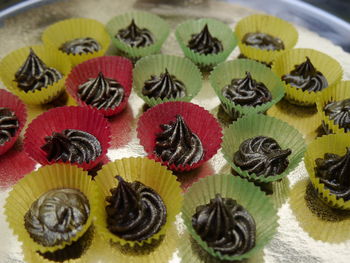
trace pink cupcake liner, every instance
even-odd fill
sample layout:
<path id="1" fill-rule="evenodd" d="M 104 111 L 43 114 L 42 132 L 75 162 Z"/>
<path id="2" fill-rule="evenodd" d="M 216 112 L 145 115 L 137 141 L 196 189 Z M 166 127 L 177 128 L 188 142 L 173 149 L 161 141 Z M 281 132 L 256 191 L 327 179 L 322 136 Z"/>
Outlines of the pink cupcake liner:
<path id="1" fill-rule="evenodd" d="M 24 141 L 24 148 L 27 154 L 39 163 L 45 165 L 57 163 L 53 161 L 48 161 L 46 157 L 48 155 L 41 148 L 45 143 L 44 137 L 51 136 L 53 132 L 61 132 L 66 129 L 78 129 L 89 133 L 95 136 L 101 144 L 102 152 L 96 159 L 88 163 L 87 162 L 81 163 L 73 163 L 86 170 L 88 170 L 100 163 L 104 156 L 105 156 L 110 145 L 110 139 L 111 135 L 110 128 L 108 121 L 104 118 L 102 114 L 95 110 L 85 107 L 66 106 L 52 109 L 40 115 L 30 123 L 26 131 Z M 63 161 L 58 161 L 58 163 L 63 163 Z"/>
<path id="2" fill-rule="evenodd" d="M 117 80 L 124 88 L 124 97 L 122 101 L 119 106 L 112 109 L 103 109 L 97 110 L 106 116 L 109 116 L 117 114 L 125 108 L 132 89 L 132 72 L 133 66 L 131 61 L 123 57 L 117 56 L 103 56 L 88 60 L 74 67 L 68 76 L 65 85 L 68 92 L 78 103 L 81 106 L 87 106 L 96 110 L 96 108 L 89 105 L 84 102 L 80 98 L 78 94 L 78 87 L 82 84 L 86 82 L 90 78 L 96 78 L 101 71 L 105 77 Z"/>
<path id="3" fill-rule="evenodd" d="M 153 107 L 143 114 L 138 121 L 137 130 L 137 135 L 140 140 L 141 145 L 143 146 L 148 155 L 148 157 L 165 165 L 171 170 L 180 172 L 189 171 L 198 167 L 215 155 L 220 147 L 222 140 L 222 130 L 216 118 L 203 108 L 195 104 L 187 102 L 181 102 L 166 102 Z M 177 165 L 162 161 L 154 152 L 156 141 L 156 135 L 162 131 L 160 127 L 161 124 L 166 124 L 175 120 L 178 114 L 182 115 L 186 123 L 192 132 L 196 134 L 200 139 L 202 143 L 204 151 L 204 156 L 202 160 L 192 165 Z"/>

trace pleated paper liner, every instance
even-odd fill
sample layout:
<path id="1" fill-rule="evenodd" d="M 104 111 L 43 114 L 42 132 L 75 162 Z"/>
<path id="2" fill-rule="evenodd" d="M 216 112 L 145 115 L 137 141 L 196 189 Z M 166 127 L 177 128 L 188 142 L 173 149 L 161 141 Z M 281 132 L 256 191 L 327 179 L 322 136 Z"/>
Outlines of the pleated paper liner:
<path id="1" fill-rule="evenodd" d="M 343 73 L 341 66 L 336 60 L 325 54 L 315 50 L 311 49 L 303 49 L 300 48 L 287 51 L 276 59 L 272 66 L 272 71 L 276 73 L 280 77 L 291 72 L 295 67 L 295 66 L 305 62 L 307 56 L 308 57 L 316 69 L 322 73 L 326 78 L 328 83 L 328 87 L 332 86 L 341 80 Z M 310 92 L 294 87 L 289 84 L 286 84 L 286 98 L 292 103 L 304 106 L 310 106 L 315 105 L 317 98 L 321 93 L 319 92 Z"/>
<path id="2" fill-rule="evenodd" d="M 272 238 L 276 231 L 278 224 L 277 220 L 278 220 L 277 212 L 270 198 L 265 195 L 260 189 L 253 184 L 243 179 L 227 174 L 217 174 L 215 175 L 209 176 L 194 183 L 185 195 L 184 200 L 184 204 L 182 210 L 182 216 L 187 229 L 192 237 L 197 241 L 199 245 L 211 255 L 221 260 L 241 260 L 250 257 L 262 249 Z M 200 205 L 208 204 L 210 200 L 214 198 L 217 193 L 220 193 L 222 197 L 235 199 L 238 204 L 242 205 L 252 216 L 256 223 L 256 245 L 250 250 L 243 254 L 234 256 L 224 255 L 219 252 L 215 252 L 212 248 L 207 245 L 196 232 L 192 225 L 192 216 L 194 215 L 196 207 Z"/>
<path id="3" fill-rule="evenodd" d="M 17 140 L 26 122 L 27 116 L 27 112 L 26 108 L 24 104 L 18 97 L 3 89 L 0 89 L 0 108 L 3 107 L 9 109 L 14 113 L 18 120 L 18 124 L 19 126 L 14 135 L 10 139 L 10 140 L 5 142 L 4 144 L 0 145 L 0 155 L 1 155 L 8 151 L 14 144 Z"/>
<path id="4" fill-rule="evenodd" d="M 33 251 L 39 251 L 43 253 L 48 252 L 52 252 L 61 249 L 79 239 L 87 230 L 90 226 L 95 215 L 96 215 L 97 203 L 96 196 L 97 188 L 94 184 L 89 176 L 82 169 L 75 166 L 64 164 L 52 164 L 54 165 L 45 166 L 27 175 L 18 182 L 13 188 L 9 194 L 4 207 L 5 211 L 6 219 L 14 233 L 22 243 Z M 83 228 L 69 241 L 65 241 L 58 245 L 54 246 L 44 246 L 34 241 L 30 236 L 24 225 L 24 217 L 31 205 L 42 195 L 52 189 L 69 188 L 80 190 L 86 197 L 89 201 L 90 209 L 90 214 Z"/>
<path id="5" fill-rule="evenodd" d="M 304 159 L 306 169 L 310 177 L 311 182 L 318 192 L 321 198 L 322 198 L 327 202 L 329 206 L 340 209 L 350 210 L 350 201 L 346 201 L 342 198 L 338 198 L 327 189 L 324 184 L 320 182 L 319 178 L 316 176 L 315 172 L 316 164 L 315 160 L 318 158 L 324 158 L 324 153 L 331 153 L 336 154 L 342 156 L 346 153 L 346 147 L 350 147 L 350 138 L 348 134 L 332 134 L 320 137 L 315 140 L 308 145 L 307 148 Z"/>
<path id="6" fill-rule="evenodd" d="M 117 16 L 111 19 L 106 25 L 106 29 L 111 38 L 112 42 L 117 48 L 125 53 L 129 57 L 134 58 L 138 58 L 160 52 L 161 47 L 168 36 L 170 31 L 170 28 L 166 21 L 154 14 L 142 11 L 133 11 L 131 12 L 125 13 Z M 149 30 L 153 34 L 154 38 L 154 43 L 150 45 L 143 47 L 132 47 L 127 44 L 116 36 L 119 30 L 127 28 L 131 22 L 133 18 L 136 25 L 142 29 L 145 28 Z"/>
<path id="7" fill-rule="evenodd" d="M 134 74 L 134 85 L 137 95 L 145 101 L 151 107 L 164 102 L 173 101 L 189 101 L 198 94 L 202 86 L 202 76 L 199 70 L 191 61 L 186 58 L 168 55 L 162 55 L 153 55 L 142 58 L 136 63 L 133 74 Z M 186 95 L 186 97 L 165 99 L 149 97 L 142 94 L 142 91 L 145 81 L 150 80 L 152 75 L 159 76 L 164 73 L 167 68 L 170 75 L 174 75 L 176 79 L 184 83 Z"/>
<path id="8" fill-rule="evenodd" d="M 235 32 L 239 40 L 238 45 L 242 54 L 248 57 L 248 58 L 268 63 L 272 63 L 275 59 L 286 51 L 292 49 L 296 44 L 298 40 L 298 33 L 294 26 L 286 21 L 276 17 L 268 15 L 260 14 L 254 14 L 246 17 L 240 20 L 237 24 L 235 28 Z M 285 49 L 277 51 L 279 50 L 270 51 L 252 47 L 243 43 L 242 44 L 242 40 L 247 33 L 255 33 L 258 32 L 268 34 L 279 38 L 283 41 Z"/>
<path id="9" fill-rule="evenodd" d="M 110 137 L 111 135 L 109 123 L 100 113 L 87 107 L 82 107 L 66 106 L 52 109 L 40 115 L 30 123 L 26 131 L 24 141 L 24 149 L 30 157 L 31 157 L 39 163 L 45 165 L 54 163 L 54 161 L 48 161 L 47 157 L 47 153 L 40 148 L 45 144 L 45 136 L 51 136 L 53 132 L 61 132 L 66 129 L 75 129 L 84 131 L 96 137 L 100 143 L 102 150 L 101 154 L 96 159 L 89 162 L 75 163 L 78 166 L 88 170 L 97 165 L 103 158 L 105 156 L 110 145 Z M 59 163 L 63 163 L 63 161 L 56 161 Z"/>
<path id="10" fill-rule="evenodd" d="M 208 19 L 204 19 L 192 20 L 188 20 L 177 26 L 175 33 L 178 42 L 185 56 L 191 60 L 200 67 L 205 68 L 210 68 L 216 65 L 221 62 L 225 61 L 230 54 L 237 45 L 237 39 L 235 35 L 229 26 L 217 20 L 206 18 Z M 223 47 L 223 51 L 216 54 L 207 54 L 209 55 L 200 54 L 191 50 L 187 45 L 192 35 L 200 33 L 203 28 L 207 24 L 211 35 L 221 41 Z"/>
<path id="11" fill-rule="evenodd" d="M 258 62 L 246 59 L 237 59 L 232 61 L 224 62 L 215 67 L 210 76 L 210 82 L 221 102 L 226 112 L 233 118 L 237 118 L 247 114 L 264 112 L 274 105 L 276 103 L 281 100 L 284 95 L 284 83 L 266 66 Z M 246 72 L 250 72 L 253 79 L 264 84 L 268 88 L 271 93 L 272 97 L 271 101 L 254 107 L 250 106 L 242 106 L 231 101 L 222 94 L 222 91 L 224 87 L 231 84 L 232 79 L 239 78 L 245 78 Z"/>
<path id="12" fill-rule="evenodd" d="M 126 158 L 114 161 L 104 165 L 95 178 L 95 180 L 100 190 L 99 201 L 98 199 L 99 208 L 95 223 L 97 231 L 105 240 L 120 244 L 121 246 L 127 245 L 131 247 L 151 244 L 154 240 L 158 240 L 162 235 L 167 234 L 168 229 L 175 222 L 175 217 L 180 211 L 183 199 L 181 192 L 180 184 L 176 181 L 176 177 L 164 166 L 150 159 L 138 157 L 139 158 Z M 110 190 L 118 186 L 118 181 L 115 177 L 118 175 L 121 176 L 125 181 L 129 182 L 138 181 L 151 188 L 159 194 L 163 201 L 166 207 L 167 215 L 166 222 L 157 233 L 145 240 L 139 241 L 132 241 L 121 238 L 109 231 L 107 227 L 107 216 L 105 208 L 108 203 L 104 200 L 107 196 L 111 196 Z"/>
<path id="13" fill-rule="evenodd" d="M 93 19 L 83 18 L 71 18 L 52 24 L 43 32 L 42 39 L 45 45 L 49 45 L 58 51 L 69 59 L 73 65 L 73 66 L 95 57 L 103 56 L 106 52 L 109 47 L 111 41 L 109 36 L 105 29 L 103 24 Z M 68 54 L 58 49 L 66 42 L 79 38 L 85 38 L 90 37 L 96 40 L 100 44 L 101 48 L 97 51 L 92 53 L 76 54 Z"/>
<path id="14" fill-rule="evenodd" d="M 71 69 L 71 65 L 70 60 L 53 48 L 51 47 L 40 45 L 21 48 L 10 53 L 0 61 L 0 77 L 5 86 L 13 93 L 18 96 L 21 100 L 27 104 L 44 104 L 50 102 L 59 96 L 64 90 L 64 85 L 65 79 Z M 58 70 L 63 76 L 61 79 L 53 84 L 39 90 L 26 92 L 18 87 L 17 82 L 14 81 L 15 77 L 15 74 L 23 64 L 28 57 L 30 48 L 32 48 L 35 53 L 48 67 L 52 67 Z"/>
<path id="15" fill-rule="evenodd" d="M 122 57 L 116 56 L 104 56 L 96 58 L 84 62 L 80 64 L 73 68 L 71 72 L 68 76 L 66 80 L 66 87 L 69 94 L 77 101 L 80 106 L 86 106 L 97 110 L 105 116 L 109 116 L 117 114 L 124 110 L 126 106 L 131 92 L 132 86 L 132 70 L 133 66 L 130 60 Z M 85 103 L 79 96 L 78 91 L 79 86 L 83 84 L 87 81 L 92 78 L 97 78 L 100 72 L 103 72 L 104 77 L 113 79 L 119 82 L 123 86 L 124 90 L 124 97 L 120 104 L 116 107 L 109 109 L 98 109 Z"/>
<path id="16" fill-rule="evenodd" d="M 187 102 L 167 102 L 158 105 L 150 109 L 141 116 L 138 122 L 137 129 L 137 136 L 140 140 L 140 143 L 144 148 L 147 153 L 149 158 L 153 159 L 167 166 L 171 170 L 180 172 L 192 170 L 198 167 L 215 155 L 220 147 L 222 134 L 222 130 L 216 118 L 203 108 L 195 104 Z M 191 131 L 197 135 L 202 143 L 204 154 L 202 160 L 191 165 L 177 165 L 162 161 L 155 153 L 154 150 L 156 143 L 156 135 L 162 131 L 160 127 L 161 124 L 167 124 L 176 120 L 176 115 L 181 115 Z"/>
<path id="17" fill-rule="evenodd" d="M 296 129 L 285 122 L 276 118 L 260 114 L 252 114 L 238 120 L 225 129 L 222 146 L 222 152 L 226 160 L 237 173 L 248 179 L 262 183 L 267 183 L 279 180 L 286 176 L 295 168 L 296 168 L 303 158 L 306 146 L 302 134 Z M 266 136 L 275 139 L 282 149 L 291 149 L 292 153 L 288 156 L 289 164 L 285 171 L 280 174 L 272 176 L 267 176 L 263 175 L 259 176 L 253 173 L 249 173 L 243 170 L 233 162 L 234 155 L 239 149 L 240 145 L 247 139 L 256 137 L 257 136 Z"/>

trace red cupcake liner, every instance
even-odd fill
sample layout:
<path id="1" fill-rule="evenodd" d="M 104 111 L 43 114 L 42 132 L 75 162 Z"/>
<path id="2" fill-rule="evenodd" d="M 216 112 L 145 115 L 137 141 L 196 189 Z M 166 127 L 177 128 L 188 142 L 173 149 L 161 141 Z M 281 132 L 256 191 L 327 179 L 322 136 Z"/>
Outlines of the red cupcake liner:
<path id="1" fill-rule="evenodd" d="M 65 83 L 66 88 L 69 94 L 77 101 L 80 106 L 86 106 L 96 110 L 96 108 L 91 106 L 87 104 L 82 100 L 80 98 L 78 94 L 78 87 L 82 84 L 86 82 L 90 78 L 96 78 L 101 71 L 105 77 L 117 80 L 124 88 L 124 97 L 122 101 L 119 106 L 112 109 L 101 109 L 97 111 L 101 112 L 104 116 L 109 116 L 117 114 L 125 108 L 132 89 L 132 74 L 133 66 L 131 61 L 123 57 L 117 56 L 103 56 L 88 60 L 74 67 L 68 76 Z"/>
<path id="2" fill-rule="evenodd" d="M 102 152 L 96 159 L 88 163 L 87 162 L 81 163 L 73 163 L 85 170 L 89 170 L 98 164 L 105 156 L 110 145 L 110 139 L 111 135 L 109 123 L 102 114 L 95 110 L 86 107 L 72 106 L 65 106 L 52 109 L 40 115 L 30 123 L 26 131 L 24 141 L 24 149 L 28 155 L 42 165 L 46 165 L 56 163 L 65 163 L 61 161 L 56 162 L 52 161 L 48 161 L 46 157 L 48 155 L 41 148 L 45 143 L 44 137 L 51 136 L 53 132 L 61 132 L 66 129 L 78 129 L 89 133 L 95 136 L 101 144 Z"/>
<path id="3" fill-rule="evenodd" d="M 143 114 L 138 121 L 137 130 L 137 135 L 140 140 L 141 145 L 143 146 L 148 155 L 148 157 L 165 165 L 171 170 L 180 172 L 192 170 L 198 167 L 215 155 L 220 147 L 222 140 L 222 130 L 216 118 L 205 109 L 195 104 L 187 102 L 166 102 L 153 107 Z M 172 121 L 176 120 L 176 115 L 181 114 L 186 123 L 192 132 L 196 134 L 200 139 L 202 143 L 204 151 L 204 156 L 202 160 L 192 165 L 177 165 L 162 161 L 154 152 L 156 141 L 156 135 L 162 131 L 160 127 L 161 124 L 166 124 Z"/>
<path id="4" fill-rule="evenodd" d="M 17 140 L 25 124 L 27 117 L 27 113 L 25 105 L 18 97 L 7 91 L 1 88 L 0 93 L 0 107 L 4 107 L 9 109 L 14 112 L 19 122 L 19 127 L 13 137 L 2 145 L 0 145 L 0 155 L 4 154 L 7 151 L 12 147 Z"/>

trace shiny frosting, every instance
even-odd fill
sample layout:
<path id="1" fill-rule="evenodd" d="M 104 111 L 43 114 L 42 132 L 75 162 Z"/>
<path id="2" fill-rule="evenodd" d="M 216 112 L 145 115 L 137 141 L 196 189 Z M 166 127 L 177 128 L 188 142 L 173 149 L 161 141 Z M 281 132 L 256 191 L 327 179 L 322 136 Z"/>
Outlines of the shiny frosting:
<path id="1" fill-rule="evenodd" d="M 220 194 L 216 194 L 215 198 L 210 200 L 209 204 L 198 206 L 195 213 L 192 218 L 192 225 L 197 233 L 208 246 L 214 249 L 214 251 L 219 252 L 222 254 L 231 256 L 244 254 L 255 246 L 256 236 L 256 225 L 253 217 L 249 214 L 247 210 L 240 205 L 234 200 L 230 198 L 222 198 Z"/>
<path id="2" fill-rule="evenodd" d="M 191 132 L 191 131 L 180 114 L 176 116 L 176 121 L 173 121 L 168 124 L 162 124 L 161 127 L 163 131 L 157 135 L 156 140 L 155 153 L 164 161 L 170 164 L 181 165 L 191 165 L 198 162 L 203 158 L 204 152 L 203 147 L 201 141 L 197 135 Z"/>
<path id="3" fill-rule="evenodd" d="M 151 188 L 146 186 L 140 182 L 136 181 L 131 183 L 124 181 L 122 177 L 116 176 L 119 182 L 117 187 L 110 190 L 112 195 L 105 199 L 109 203 L 106 207 L 108 229 L 116 235 L 126 240 L 139 241 L 147 239 L 157 233 L 166 222 L 166 208 L 160 196 Z"/>
<path id="4" fill-rule="evenodd" d="M 58 49 L 68 54 L 72 54 L 76 55 L 77 54 L 81 55 L 82 54 L 93 53 L 99 51 L 101 48 L 100 44 L 94 39 L 90 37 L 87 37 L 83 38 L 78 38 L 68 41 L 61 45 L 62 46 Z"/>
<path id="5" fill-rule="evenodd" d="M 282 80 L 291 85 L 297 88 L 302 89 L 302 91 L 317 92 L 322 90 L 328 86 L 327 80 L 321 72 L 317 71 L 308 57 L 307 56 L 305 62 L 298 65 L 295 65 L 295 69 L 288 74 L 282 76 Z"/>
<path id="6" fill-rule="evenodd" d="M 219 53 L 223 51 L 223 46 L 220 40 L 219 40 L 211 35 L 208 28 L 208 25 L 206 24 L 201 31 L 197 34 L 192 34 L 187 46 L 192 50 L 197 53 L 206 55 L 211 54 L 215 54 Z"/>
<path id="7" fill-rule="evenodd" d="M 253 138 L 248 139 L 241 143 L 238 151 L 234 155 L 234 163 L 242 169 L 249 173 L 253 173 L 259 176 L 272 176 L 280 174 L 286 169 L 289 163 L 287 157 L 293 152 L 289 149 L 283 150 L 276 141 L 272 138 L 264 136 L 258 136 Z"/>
<path id="8" fill-rule="evenodd" d="M 245 34 L 242 40 L 242 43 L 249 46 L 260 49 L 265 50 L 272 50 L 270 51 L 277 50 L 282 50 L 285 48 L 282 40 L 278 38 L 265 33 L 257 32 L 253 32 L 255 33 L 249 33 Z"/>
<path id="9" fill-rule="evenodd" d="M 18 84 L 18 87 L 26 92 L 30 91 L 39 90 L 53 84 L 62 78 L 62 74 L 57 70 L 53 68 L 49 67 L 36 55 L 31 48 L 29 55 L 24 63 L 15 74 L 15 80 Z"/>
<path id="10" fill-rule="evenodd" d="M 65 188 L 63 189 L 54 189 L 42 195 L 33 203 L 28 211 L 25 215 L 25 227 L 33 240 L 44 246 L 53 246 L 58 245 L 65 241 L 69 241 L 80 231 L 81 231 L 89 216 L 90 212 L 89 202 L 85 195 L 78 190 L 74 189 Z"/>
<path id="11" fill-rule="evenodd" d="M 349 132 L 350 130 L 350 98 L 347 99 L 328 103 L 324 108 L 325 115 L 326 114 L 329 118 L 329 119 L 333 120 L 335 124 L 339 126 L 340 128 L 344 128 L 345 132 Z"/>
<path id="12" fill-rule="evenodd" d="M 147 29 L 146 28 L 142 28 L 142 29 L 137 26 L 133 18 L 132 20 L 129 26 L 128 26 L 124 29 L 119 30 L 116 36 L 115 36 L 127 44 L 132 47 L 145 47 L 150 45 L 154 43 L 154 37 L 152 33 Z"/>
<path id="13" fill-rule="evenodd" d="M 272 96 L 269 90 L 262 82 L 258 82 L 254 80 L 249 72 L 246 72 L 246 77 L 242 79 L 233 79 L 229 85 L 223 88 L 222 93 L 224 96 L 234 103 L 244 106 L 252 106 L 254 107 L 268 102 L 272 100 Z"/>
<path id="14" fill-rule="evenodd" d="M 124 97 L 124 89 L 122 85 L 117 81 L 109 78 L 105 78 L 102 72 L 100 72 L 97 77 L 89 80 L 78 87 L 78 94 L 81 99 L 87 104 L 97 108 L 98 109 L 112 109 L 119 106 L 122 101 Z"/>
<path id="15" fill-rule="evenodd" d="M 79 163 L 88 162 L 95 160 L 102 152 L 101 146 L 99 142 L 96 137 L 86 132 L 79 130 L 71 129 L 67 129 L 60 132 L 53 132 L 52 136 L 45 137 L 46 143 L 41 147 L 47 154 L 47 159 L 50 161 L 58 161 L 60 160 L 64 162 Z"/>
<path id="16" fill-rule="evenodd" d="M 19 122 L 14 112 L 7 108 L 1 107 L 0 108 L 0 146 L 11 139 L 15 134 L 19 127 Z"/>

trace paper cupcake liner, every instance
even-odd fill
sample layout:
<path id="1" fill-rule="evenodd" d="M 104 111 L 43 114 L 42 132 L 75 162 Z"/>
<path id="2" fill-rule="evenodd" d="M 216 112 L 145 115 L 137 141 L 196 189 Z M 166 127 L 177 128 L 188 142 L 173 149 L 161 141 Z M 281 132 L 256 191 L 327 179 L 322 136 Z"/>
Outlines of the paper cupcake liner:
<path id="1" fill-rule="evenodd" d="M 17 97 L 6 90 L 0 89 L 0 108 L 2 107 L 7 108 L 14 112 L 18 120 L 19 124 L 19 126 L 14 136 L 10 138 L 10 140 L 6 142 L 2 145 L 0 145 L 0 155 L 1 155 L 8 151 L 14 144 L 17 140 L 26 122 L 27 117 L 27 113 L 26 108 L 22 101 Z"/>
<path id="2" fill-rule="evenodd" d="M 189 102 L 192 98 L 196 96 L 200 90 L 202 86 L 202 77 L 201 73 L 197 67 L 189 60 L 185 58 L 176 56 L 166 55 L 154 55 L 143 58 L 136 63 L 134 70 L 134 85 L 137 95 L 145 101 L 151 107 L 164 102 L 173 101 L 185 101 Z M 149 97 L 142 94 L 142 90 L 144 86 L 145 81 L 149 80 L 152 75 L 160 76 L 160 74 L 164 73 L 166 68 L 171 75 L 175 75 L 177 79 L 184 83 L 186 91 L 186 96 L 181 98 L 177 98 L 165 99 Z"/>
<path id="3" fill-rule="evenodd" d="M 337 154 L 341 156 L 346 153 L 346 147 L 350 147 L 350 138 L 348 134 L 330 134 L 318 138 L 309 144 L 306 151 L 304 159 L 306 169 L 310 177 L 311 182 L 318 192 L 321 198 L 322 198 L 331 206 L 339 209 L 350 210 L 350 200 L 345 202 L 343 198 L 338 198 L 327 189 L 323 183 L 322 184 L 317 176 L 316 178 L 315 171 L 316 165 L 315 160 L 318 158 L 324 158 L 324 153 L 330 153 Z"/>
<path id="4" fill-rule="evenodd" d="M 216 154 L 220 146 L 222 134 L 222 130 L 217 120 L 206 110 L 198 105 L 187 102 L 165 102 L 167 103 L 160 104 L 150 109 L 141 116 L 138 122 L 137 129 L 137 136 L 140 140 L 140 143 L 144 148 L 148 155 L 148 157 L 167 166 L 171 170 L 180 172 L 187 171 L 197 168 Z M 176 115 L 181 115 L 190 130 L 198 136 L 202 143 L 204 154 L 203 158 L 198 162 L 191 165 L 177 165 L 162 161 L 154 152 L 156 141 L 156 135 L 162 131 L 160 127 L 161 124 L 166 124 L 176 120 Z"/>
<path id="5" fill-rule="evenodd" d="M 325 54 L 315 50 L 311 49 L 303 49 L 299 48 L 297 49 L 289 50 L 277 58 L 272 66 L 272 71 L 280 77 L 291 72 L 296 67 L 294 66 L 305 62 L 307 56 L 309 57 L 314 67 L 324 75 L 328 82 L 328 87 L 332 86 L 341 80 L 343 73 L 341 66 L 336 60 Z M 286 84 L 286 98 L 291 102 L 295 104 L 309 106 L 315 105 L 317 98 L 322 92 L 314 92 L 302 91 L 301 89 L 294 87 L 289 84 Z"/>
<path id="6" fill-rule="evenodd" d="M 266 66 L 258 62 L 246 59 L 236 59 L 236 60 L 225 62 L 218 65 L 212 72 L 210 76 L 210 82 L 221 102 L 226 112 L 232 117 L 236 118 L 247 114 L 264 112 L 267 110 L 283 98 L 284 94 L 284 83 Z M 255 107 L 247 106 L 242 106 L 234 103 L 227 98 L 222 93 L 222 89 L 231 83 L 232 79 L 245 77 L 246 72 L 250 72 L 252 76 L 256 81 L 264 83 L 273 96 L 271 101 Z"/>
<path id="7" fill-rule="evenodd" d="M 184 198 L 184 204 L 182 208 L 182 217 L 187 228 L 191 236 L 197 241 L 199 245 L 211 255 L 220 259 L 221 260 L 240 260 L 248 258 L 263 248 L 272 238 L 276 231 L 278 224 L 277 220 L 278 220 L 277 212 L 269 197 L 268 197 L 253 184 L 246 181 L 246 180 L 226 174 L 217 174 L 202 179 L 193 185 L 185 195 Z M 222 197 L 235 199 L 238 204 L 242 205 L 252 216 L 256 223 L 256 244 L 252 249 L 242 255 L 232 256 L 224 255 L 219 252 L 215 252 L 211 247 L 208 247 L 207 243 L 201 239 L 192 226 L 192 216 L 194 215 L 196 207 L 200 205 L 208 204 L 210 199 L 214 198 L 217 193 L 220 193 Z"/>
<path id="8" fill-rule="evenodd" d="M 134 247 L 135 245 L 142 246 L 146 244 L 151 244 L 153 240 L 158 240 L 162 235 L 166 234 L 168 229 L 175 222 L 175 217 L 180 211 L 182 203 L 182 198 L 180 184 L 176 181 L 176 177 L 165 167 L 154 161 L 147 158 L 142 158 L 124 158 L 104 165 L 95 178 L 95 180 L 100 189 L 99 202 L 99 209 L 95 224 L 98 232 L 106 240 L 116 243 L 123 245 L 121 246 L 127 245 Z M 155 234 L 151 237 L 145 240 L 139 241 L 132 241 L 123 239 L 110 232 L 107 227 L 107 216 L 105 208 L 108 203 L 105 200 L 106 197 L 111 195 L 110 190 L 118 185 L 117 179 L 114 177 L 118 175 L 122 177 L 128 182 L 138 181 L 155 190 L 161 197 L 166 207 L 167 213 L 166 223 L 161 227 L 160 231 Z"/>
<path id="9" fill-rule="evenodd" d="M 32 121 L 26 130 L 24 142 L 24 148 L 28 155 L 41 164 L 44 165 L 55 163 L 54 161 L 48 161 L 46 157 L 47 153 L 40 148 L 45 144 L 45 136 L 51 136 L 53 132 L 61 132 L 66 129 L 75 129 L 84 131 L 96 137 L 101 144 L 102 152 L 95 160 L 89 162 L 79 163 L 73 163 L 87 171 L 97 165 L 103 158 L 105 156 L 110 145 L 110 127 L 108 122 L 101 114 L 96 111 L 86 107 L 65 106 L 52 109 L 42 114 Z M 57 161 L 57 163 L 63 163 L 63 161 Z"/>
<path id="10" fill-rule="evenodd" d="M 53 48 L 51 47 L 40 45 L 35 45 L 37 46 L 26 47 L 13 51 L 0 61 L 0 77 L 5 86 L 13 93 L 18 96 L 21 100 L 27 104 L 44 104 L 50 102 L 59 96 L 63 92 L 65 79 L 71 69 L 71 63 L 66 57 Z M 28 57 L 30 48 L 32 48 L 36 55 L 48 66 L 57 69 L 63 76 L 61 79 L 53 84 L 39 90 L 26 92 L 19 88 L 17 84 L 14 80 L 15 74 Z"/>
<path id="11" fill-rule="evenodd" d="M 97 188 L 88 175 L 82 169 L 75 166 L 64 164 L 56 164 L 48 166 L 44 166 L 22 178 L 13 188 L 9 194 L 4 207 L 5 211 L 6 219 L 14 233 L 22 243 L 33 251 L 39 251 L 43 253 L 48 252 L 52 252 L 61 249 L 79 239 L 87 230 L 90 226 L 93 218 L 96 214 L 97 204 L 96 196 Z M 30 236 L 24 225 L 24 216 L 30 208 L 33 202 L 37 200 L 41 195 L 51 190 L 60 188 L 67 188 L 78 189 L 86 196 L 89 201 L 90 209 L 90 214 L 83 228 L 68 242 L 64 241 L 60 245 L 52 246 L 44 246 L 34 241 Z"/>
<path id="12" fill-rule="evenodd" d="M 298 33 L 294 26 L 286 21 L 276 17 L 268 15 L 258 14 L 248 16 L 240 20 L 237 24 L 235 28 L 235 32 L 239 40 L 238 46 L 239 46 L 241 53 L 249 58 L 254 59 L 260 61 L 269 63 L 273 61 L 287 50 L 292 49 L 296 44 L 298 40 Z M 255 32 L 266 33 L 279 38 L 283 41 L 285 48 L 284 50 L 277 51 L 270 51 L 252 47 L 248 45 L 242 43 L 242 40 L 247 33 L 253 33 Z"/>
<path id="13" fill-rule="evenodd" d="M 300 162 L 304 156 L 305 148 L 305 143 L 302 134 L 300 134 L 298 130 L 281 120 L 269 116 L 258 114 L 254 114 L 242 118 L 232 124 L 226 129 L 224 130 L 224 134 L 222 146 L 222 152 L 224 157 L 234 170 L 242 176 L 254 181 L 266 183 L 279 180 L 288 175 Z M 257 136 L 266 136 L 275 139 L 282 149 L 291 149 L 292 153 L 288 156 L 289 164 L 285 171 L 279 175 L 269 176 L 258 176 L 254 173 L 250 174 L 234 164 L 233 160 L 234 154 L 238 151 L 241 144 L 245 140 Z"/>
<path id="14" fill-rule="evenodd" d="M 44 32 L 42 36 L 42 40 L 44 44 L 52 47 L 68 58 L 72 62 L 73 66 L 95 57 L 103 56 L 106 52 L 109 47 L 110 43 L 110 38 L 105 29 L 103 24 L 93 19 L 81 18 L 71 18 L 56 23 L 49 26 Z M 100 45 L 101 49 L 96 52 L 92 53 L 82 54 L 68 54 L 59 50 L 60 47 L 65 43 L 74 39 L 80 38 L 84 38 L 86 37 L 90 37 L 96 40 Z"/>
<path id="15" fill-rule="evenodd" d="M 125 58 L 117 56 L 103 56 L 86 61 L 80 64 L 73 68 L 71 72 L 68 76 L 65 83 L 68 93 L 77 101 L 79 105 L 89 107 L 93 109 L 97 109 L 94 107 L 87 104 L 82 100 L 80 98 L 78 91 L 79 86 L 86 82 L 91 78 L 96 78 L 101 71 L 106 78 L 110 78 L 116 80 L 123 86 L 124 90 L 124 97 L 121 103 L 116 107 L 112 109 L 105 109 L 103 108 L 98 110 L 101 113 L 106 116 L 109 116 L 117 114 L 123 110 L 126 106 L 131 92 L 132 84 L 132 69 L 133 67 L 131 61 Z"/>
<path id="16" fill-rule="evenodd" d="M 142 11 L 133 11 L 131 12 L 125 13 L 117 16 L 111 19 L 106 25 L 106 29 L 111 39 L 113 44 L 120 50 L 124 52 L 128 56 L 132 58 L 137 58 L 152 54 L 159 53 L 161 47 L 165 41 L 169 34 L 170 28 L 168 24 L 161 18 L 154 14 Z M 148 46 L 144 47 L 132 47 L 128 45 L 124 42 L 115 37 L 119 30 L 126 28 L 131 22 L 133 18 L 138 27 L 147 29 L 153 34 L 154 38 L 154 43 Z"/>
<path id="17" fill-rule="evenodd" d="M 201 67 L 208 68 L 212 67 L 221 62 L 225 61 L 230 54 L 237 45 L 237 40 L 236 36 L 233 32 L 229 26 L 217 20 L 206 18 L 208 19 L 188 20 L 181 24 L 177 26 L 175 33 L 178 42 L 185 56 Z M 207 54 L 209 55 L 200 54 L 191 50 L 187 45 L 193 34 L 198 34 L 203 28 L 207 23 L 211 35 L 221 41 L 223 47 L 223 51 L 219 53 L 215 54 Z"/>

